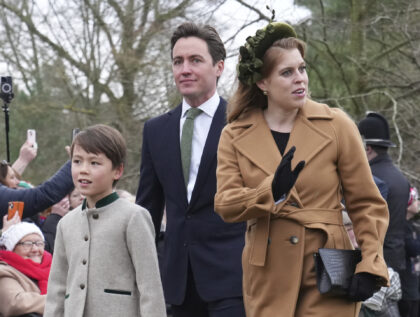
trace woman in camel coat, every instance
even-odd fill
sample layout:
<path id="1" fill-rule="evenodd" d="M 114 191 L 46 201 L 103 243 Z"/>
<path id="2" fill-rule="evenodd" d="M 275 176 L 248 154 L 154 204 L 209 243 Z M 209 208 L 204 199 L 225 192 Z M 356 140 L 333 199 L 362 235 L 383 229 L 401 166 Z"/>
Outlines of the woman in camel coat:
<path id="1" fill-rule="evenodd" d="M 373 181 L 361 139 L 356 126 L 344 112 L 307 99 L 308 79 L 304 62 L 304 43 L 296 39 L 292 27 L 282 23 L 274 23 L 275 30 L 266 33 L 271 40 L 270 45 L 256 37 L 245 47 L 251 54 L 247 54 L 242 47 L 239 68 L 239 86 L 228 108 L 228 124 L 222 133 L 218 151 L 217 192 L 215 198 L 215 210 L 227 222 L 247 221 L 246 243 L 243 252 L 243 289 L 247 317 L 296 316 L 357 316 L 360 305 L 356 302 L 371 294 L 382 285 L 388 285 L 387 268 L 383 258 L 382 245 L 388 223 L 387 207 Z M 352 249 L 351 244 L 342 221 L 342 198 L 344 198 L 362 254 L 362 261 L 357 265 L 351 294 L 345 298 L 319 294 L 316 284 L 313 255 L 320 248 Z M 240 65 L 252 59 L 252 52 L 263 51 L 263 66 L 248 73 Z M 290 160 L 293 170 L 278 173 L 283 156 Z M 275 188 L 282 183 L 280 194 Z"/>

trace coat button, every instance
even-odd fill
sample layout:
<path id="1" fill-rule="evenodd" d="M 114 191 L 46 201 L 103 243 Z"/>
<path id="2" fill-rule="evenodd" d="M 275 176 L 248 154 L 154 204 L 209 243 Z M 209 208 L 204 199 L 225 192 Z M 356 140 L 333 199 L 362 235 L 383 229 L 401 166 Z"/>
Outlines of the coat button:
<path id="1" fill-rule="evenodd" d="M 85 242 L 86 241 L 88 241 L 88 236 L 86 234 L 84 237 Z"/>
<path id="2" fill-rule="evenodd" d="M 291 236 L 289 240 L 292 244 L 297 244 L 299 241 L 298 237 L 294 236 Z"/>
<path id="3" fill-rule="evenodd" d="M 85 288 L 85 284 L 81 283 L 83 284 L 80 284 L 80 288 L 83 290 Z"/>
<path id="4" fill-rule="evenodd" d="M 85 265 L 86 265 L 87 261 L 86 259 L 83 259 L 82 264 Z"/>
<path id="5" fill-rule="evenodd" d="M 97 214 L 93 214 L 92 218 L 93 216 L 93 219 L 98 219 L 99 217 L 99 215 Z"/>

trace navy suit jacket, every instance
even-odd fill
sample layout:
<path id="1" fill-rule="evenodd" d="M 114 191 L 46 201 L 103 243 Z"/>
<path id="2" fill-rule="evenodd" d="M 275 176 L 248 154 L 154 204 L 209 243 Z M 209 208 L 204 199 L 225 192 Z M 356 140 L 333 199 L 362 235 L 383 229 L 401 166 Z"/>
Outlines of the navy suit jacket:
<path id="1" fill-rule="evenodd" d="M 180 118 L 182 109 L 181 105 L 165 114 L 147 121 L 144 126 L 143 135 L 142 160 L 140 170 L 140 179 L 136 202 L 151 212 L 157 236 L 160 230 L 163 211 L 166 206 L 167 223 L 165 235 L 162 269 L 162 278 L 165 298 L 168 303 L 179 305 L 184 301 L 189 261 L 191 265 L 197 291 L 204 300 L 211 301 L 225 298 L 242 296 L 242 277 L 241 256 L 244 244 L 245 223 L 226 224 L 214 210 L 214 196 L 216 192 L 216 177 L 217 151 L 220 134 L 225 124 L 226 102 L 222 97 L 214 116 L 204 148 L 195 185 L 190 202 L 187 199 L 187 192 L 183 176 L 180 149 Z"/>

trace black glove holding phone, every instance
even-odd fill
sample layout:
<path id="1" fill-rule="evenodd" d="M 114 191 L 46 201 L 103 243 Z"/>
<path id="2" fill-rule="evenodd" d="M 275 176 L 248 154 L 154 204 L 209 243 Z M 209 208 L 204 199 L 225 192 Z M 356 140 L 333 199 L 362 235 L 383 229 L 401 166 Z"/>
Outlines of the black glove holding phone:
<path id="1" fill-rule="evenodd" d="M 283 157 L 274 175 L 272 186 L 272 190 L 274 201 L 278 201 L 282 196 L 288 194 L 288 193 L 294 185 L 297 179 L 299 174 L 305 165 L 305 161 L 300 161 L 292 172 L 291 166 L 291 162 L 293 158 L 296 148 L 294 145 Z"/>
<path id="2" fill-rule="evenodd" d="M 382 287 L 378 283 L 378 276 L 366 272 L 362 272 L 354 275 L 352 279 L 348 294 L 349 299 L 356 302 L 359 301 L 363 301 L 373 296 L 374 293 L 378 291 Z"/>

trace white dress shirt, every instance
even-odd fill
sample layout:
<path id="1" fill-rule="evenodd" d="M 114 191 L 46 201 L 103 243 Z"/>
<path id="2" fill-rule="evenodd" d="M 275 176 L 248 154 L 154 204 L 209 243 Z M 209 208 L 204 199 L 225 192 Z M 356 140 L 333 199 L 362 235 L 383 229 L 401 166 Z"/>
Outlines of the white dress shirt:
<path id="1" fill-rule="evenodd" d="M 188 202 L 189 202 L 194 188 L 203 151 L 213 118 L 221 99 L 216 91 L 215 94 L 209 99 L 198 107 L 202 112 L 195 118 L 194 123 L 191 154 L 191 159 L 187 192 Z M 191 107 L 183 98 L 182 107 L 182 111 L 180 121 L 180 141 L 182 134 L 182 128 L 185 121 L 186 113 Z"/>

